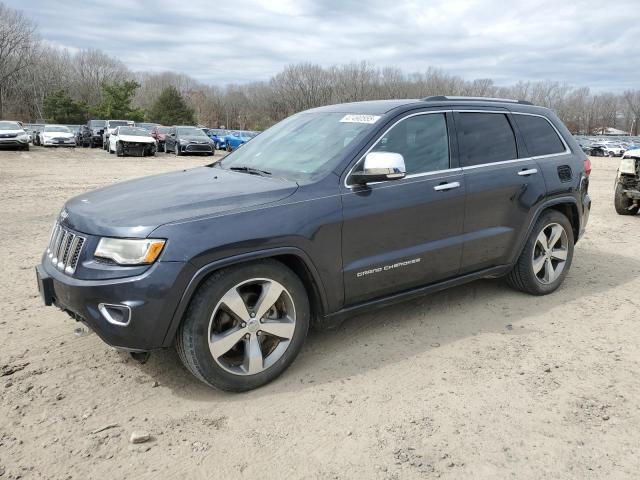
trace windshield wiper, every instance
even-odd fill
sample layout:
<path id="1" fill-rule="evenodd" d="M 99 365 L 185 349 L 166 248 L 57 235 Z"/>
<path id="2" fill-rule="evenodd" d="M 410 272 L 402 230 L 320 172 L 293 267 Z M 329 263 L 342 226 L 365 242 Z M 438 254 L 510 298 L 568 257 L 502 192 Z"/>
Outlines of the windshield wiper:
<path id="1" fill-rule="evenodd" d="M 250 167 L 245 166 L 242 166 L 238 167 L 230 167 L 230 170 L 237 171 L 245 172 L 251 174 L 263 176 L 269 175 L 268 176 L 272 175 L 271 172 Z"/>

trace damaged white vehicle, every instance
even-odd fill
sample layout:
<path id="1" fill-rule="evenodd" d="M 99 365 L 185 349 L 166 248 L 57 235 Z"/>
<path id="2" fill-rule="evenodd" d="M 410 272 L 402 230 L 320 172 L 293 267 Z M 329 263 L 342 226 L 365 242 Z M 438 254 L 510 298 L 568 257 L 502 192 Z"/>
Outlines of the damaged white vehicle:
<path id="1" fill-rule="evenodd" d="M 119 126 L 109 135 L 108 146 L 109 153 L 115 153 L 119 156 L 131 155 L 140 156 L 155 155 L 157 148 L 156 140 L 151 136 L 147 130 L 141 128 L 129 126 Z"/>
<path id="2" fill-rule="evenodd" d="M 616 212 L 621 215 L 636 215 L 640 210 L 640 149 L 633 149 L 625 152 L 620 162 L 616 177 L 614 203 Z"/>

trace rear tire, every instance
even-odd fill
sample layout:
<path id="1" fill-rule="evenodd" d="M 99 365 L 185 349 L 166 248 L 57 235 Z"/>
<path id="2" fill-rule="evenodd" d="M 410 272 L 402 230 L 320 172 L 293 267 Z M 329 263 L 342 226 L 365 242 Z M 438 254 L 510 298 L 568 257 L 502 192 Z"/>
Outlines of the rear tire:
<path id="1" fill-rule="evenodd" d="M 555 210 L 546 210 L 538 219 L 515 265 L 506 278 L 509 285 L 518 290 L 534 295 L 545 295 L 553 292 L 562 284 L 571 266 L 574 248 L 574 238 L 572 225 L 566 216 Z"/>
<path id="2" fill-rule="evenodd" d="M 176 337 L 176 349 L 184 365 L 196 378 L 209 385 L 225 390 L 239 392 L 253 389 L 270 382 L 286 370 L 300 352 L 308 331 L 310 315 L 310 308 L 306 291 L 300 279 L 286 266 L 275 260 L 267 259 L 222 269 L 214 273 L 200 286 L 192 299 Z M 259 320 L 254 312 L 259 316 L 268 307 L 267 313 Z M 223 346 L 218 342 L 226 338 L 228 343 Z M 224 302 L 225 298 L 238 300 Z M 276 336 L 268 331 L 278 331 Z M 270 296 L 268 292 L 280 292 Z M 216 350 L 223 353 L 213 355 Z M 228 342 L 232 334 L 233 341 Z"/>
<path id="3" fill-rule="evenodd" d="M 117 142 L 116 145 L 116 152 L 115 152 L 118 157 L 124 157 L 124 151 L 121 142 Z"/>
<path id="4" fill-rule="evenodd" d="M 620 215 L 636 215 L 640 209 L 640 205 L 634 205 L 634 201 L 623 194 L 624 187 L 619 183 L 616 184 L 614 199 L 614 205 L 616 212 Z"/>

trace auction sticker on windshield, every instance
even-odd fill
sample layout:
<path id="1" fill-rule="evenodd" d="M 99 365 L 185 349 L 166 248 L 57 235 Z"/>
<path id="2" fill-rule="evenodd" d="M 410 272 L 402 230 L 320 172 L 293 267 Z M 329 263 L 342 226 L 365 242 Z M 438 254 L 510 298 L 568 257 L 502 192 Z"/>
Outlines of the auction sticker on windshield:
<path id="1" fill-rule="evenodd" d="M 373 124 L 381 117 L 376 115 L 354 114 L 347 114 L 339 121 L 345 123 L 356 123 Z"/>

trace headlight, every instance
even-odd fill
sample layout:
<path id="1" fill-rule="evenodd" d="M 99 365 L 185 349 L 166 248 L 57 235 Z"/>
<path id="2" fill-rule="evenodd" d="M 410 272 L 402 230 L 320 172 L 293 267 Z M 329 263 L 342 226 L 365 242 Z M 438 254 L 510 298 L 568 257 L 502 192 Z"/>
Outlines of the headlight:
<path id="1" fill-rule="evenodd" d="M 620 173 L 635 175 L 636 174 L 635 165 L 635 159 L 633 158 L 623 158 L 620 163 L 620 165 L 619 169 Z"/>
<path id="2" fill-rule="evenodd" d="M 22 133 L 24 134 L 19 134 L 17 138 L 20 139 L 28 139 L 28 134 L 26 133 Z"/>
<path id="3" fill-rule="evenodd" d="M 93 256 L 110 259 L 121 265 L 144 265 L 153 263 L 158 257 L 162 250 L 166 240 L 158 239 L 123 239 L 103 237 L 101 238 Z"/>

